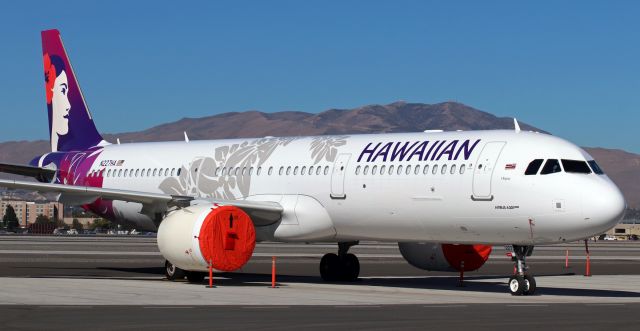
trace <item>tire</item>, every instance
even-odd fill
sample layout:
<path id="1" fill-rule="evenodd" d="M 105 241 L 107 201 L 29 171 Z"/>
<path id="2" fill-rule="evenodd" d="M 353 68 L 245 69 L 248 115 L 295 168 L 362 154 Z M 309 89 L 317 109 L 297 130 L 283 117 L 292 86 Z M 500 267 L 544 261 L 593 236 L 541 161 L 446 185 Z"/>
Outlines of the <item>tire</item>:
<path id="1" fill-rule="evenodd" d="M 525 275 L 524 278 L 526 285 L 526 290 L 522 292 L 525 295 L 534 295 L 537 288 L 537 285 L 534 277 L 530 275 Z"/>
<path id="2" fill-rule="evenodd" d="M 170 262 L 166 260 L 165 265 L 165 275 L 167 279 L 171 281 L 180 280 L 184 278 L 185 276 L 185 271 L 179 268 L 178 268 Z"/>
<path id="3" fill-rule="evenodd" d="M 341 262 L 341 280 L 348 281 L 352 282 L 357 280 L 359 275 L 360 270 L 360 266 L 358 258 L 354 254 L 348 253 Z"/>
<path id="4" fill-rule="evenodd" d="M 193 271 L 190 271 L 186 272 L 186 277 L 189 283 L 201 283 L 204 281 L 205 277 L 205 273 L 201 272 Z"/>
<path id="5" fill-rule="evenodd" d="M 331 282 L 339 280 L 340 274 L 341 265 L 339 257 L 335 253 L 330 253 L 324 255 L 321 260 L 320 265 L 320 275 L 324 281 Z"/>
<path id="6" fill-rule="evenodd" d="M 518 275 L 514 276 L 509 277 L 508 285 L 510 293 L 515 296 L 519 296 L 523 294 L 527 286 L 527 284 L 522 276 Z"/>

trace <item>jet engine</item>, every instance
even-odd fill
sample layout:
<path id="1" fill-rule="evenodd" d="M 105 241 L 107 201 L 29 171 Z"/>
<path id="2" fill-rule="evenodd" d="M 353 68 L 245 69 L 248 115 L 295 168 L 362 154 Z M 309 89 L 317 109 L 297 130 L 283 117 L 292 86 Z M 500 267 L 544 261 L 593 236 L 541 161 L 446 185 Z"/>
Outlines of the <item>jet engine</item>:
<path id="1" fill-rule="evenodd" d="M 401 254 L 408 263 L 417 268 L 430 271 L 473 271 L 479 269 L 487 261 L 492 250 L 492 247 L 487 245 L 464 245 L 450 244 L 428 243 L 419 243 L 407 242 L 398 244 Z"/>
<path id="2" fill-rule="evenodd" d="M 211 262 L 214 269 L 222 271 L 232 271 L 238 269 L 248 262 L 254 250 L 256 237 L 255 230 L 251 218 L 242 210 L 234 206 L 219 206 L 215 204 L 202 204 L 188 207 L 171 212 L 160 224 L 157 235 L 157 241 L 159 249 L 164 258 L 180 269 L 191 271 L 207 271 Z"/>

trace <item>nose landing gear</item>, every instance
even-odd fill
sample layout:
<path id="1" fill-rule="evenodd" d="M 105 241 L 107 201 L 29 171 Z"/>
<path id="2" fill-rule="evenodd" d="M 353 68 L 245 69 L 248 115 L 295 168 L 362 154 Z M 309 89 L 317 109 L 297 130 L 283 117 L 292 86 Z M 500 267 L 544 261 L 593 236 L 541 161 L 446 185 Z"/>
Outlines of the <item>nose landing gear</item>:
<path id="1" fill-rule="evenodd" d="M 338 254 L 332 253 L 325 254 L 322 258 L 320 264 L 320 273 L 323 280 L 328 282 L 341 281 L 354 281 L 358 279 L 360 268 L 359 260 L 354 254 L 348 253 L 349 248 L 359 243 L 357 242 L 344 242 L 338 243 L 339 251 L 338 249 Z"/>
<path id="2" fill-rule="evenodd" d="M 536 289 L 536 282 L 534 277 L 526 273 L 527 268 L 526 263 L 526 257 L 532 255 L 534 246 L 523 246 L 513 245 L 513 250 L 512 259 L 515 265 L 515 274 L 510 277 L 508 281 L 508 285 L 511 295 L 531 295 L 535 293 Z"/>

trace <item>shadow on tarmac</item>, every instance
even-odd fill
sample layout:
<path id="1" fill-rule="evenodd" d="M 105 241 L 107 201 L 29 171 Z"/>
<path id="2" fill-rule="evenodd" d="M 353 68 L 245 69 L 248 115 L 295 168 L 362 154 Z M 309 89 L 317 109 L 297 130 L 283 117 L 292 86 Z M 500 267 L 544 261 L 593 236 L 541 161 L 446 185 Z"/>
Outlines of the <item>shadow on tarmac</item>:
<path id="1" fill-rule="evenodd" d="M 392 276 L 382 277 L 364 277 L 354 282 L 335 282 L 334 285 L 365 286 L 375 286 L 393 288 L 458 291 L 490 293 L 507 293 L 507 276 L 495 275 L 478 275 L 476 276 L 466 276 L 463 288 L 457 285 L 459 280 L 457 276 L 428 276 L 396 277 Z M 87 274 L 87 268 L 59 268 L 68 271 L 75 269 L 82 270 L 81 275 L 71 277 L 79 279 L 115 279 L 145 281 L 164 281 L 164 267 L 101 267 L 92 269 L 98 271 Z M 635 298 L 640 297 L 640 292 L 598 289 L 564 288 L 546 287 L 539 280 L 536 295 L 584 297 L 621 298 Z M 223 273 L 214 273 L 214 284 L 220 286 L 264 287 L 271 285 L 271 275 L 266 273 L 247 273 L 225 272 Z M 283 275 L 277 275 L 278 287 L 286 287 L 290 284 L 328 284 L 317 276 Z M 49 275 L 40 275 L 33 278 L 43 278 L 70 277 L 68 272 L 64 276 L 57 272 L 53 272 Z M 580 277 L 570 273 L 548 273 L 543 276 L 563 276 Z M 185 280 L 185 285 L 201 285 L 208 284 L 208 279 L 200 284 L 188 284 Z M 128 276 L 122 276 L 125 272 Z"/>

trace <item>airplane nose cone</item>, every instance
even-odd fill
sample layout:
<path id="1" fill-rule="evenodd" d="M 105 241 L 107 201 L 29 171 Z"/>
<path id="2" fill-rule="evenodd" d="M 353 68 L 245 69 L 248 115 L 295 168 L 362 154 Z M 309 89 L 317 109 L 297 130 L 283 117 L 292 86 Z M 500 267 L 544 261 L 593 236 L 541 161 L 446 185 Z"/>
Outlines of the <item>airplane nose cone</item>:
<path id="1" fill-rule="evenodd" d="M 621 220 L 626 208 L 626 203 L 623 194 L 613 182 L 609 181 L 603 183 L 595 190 L 584 194 L 583 207 L 584 217 L 589 219 L 591 223 L 598 227 L 600 231 L 604 232 L 617 224 Z"/>

